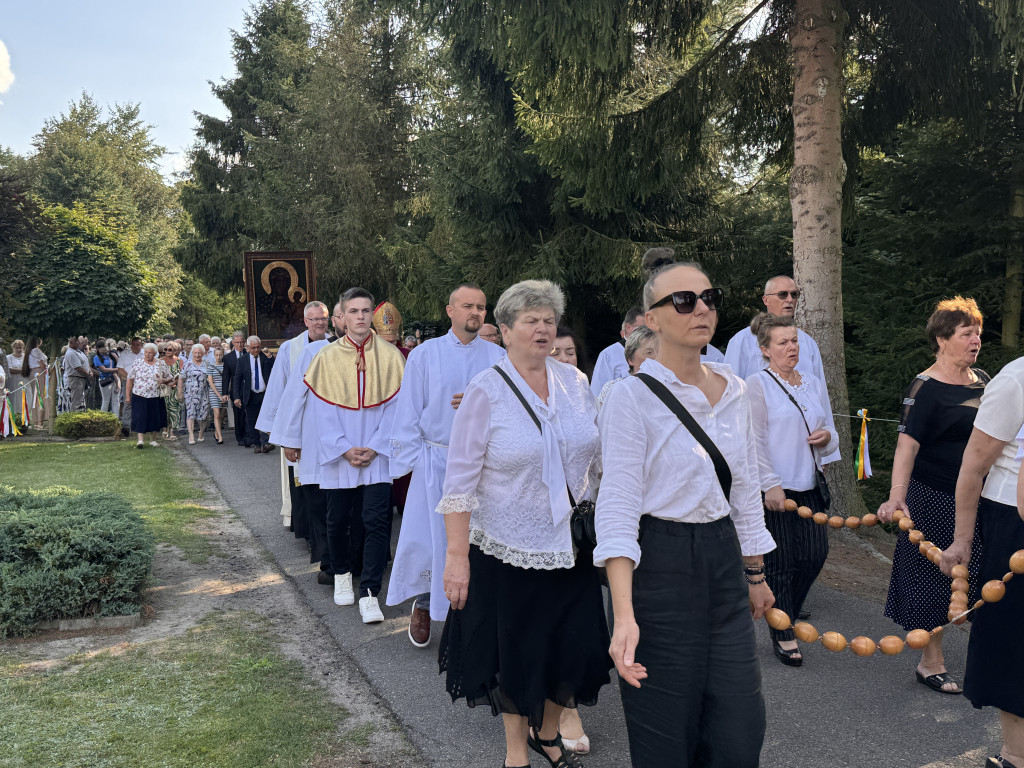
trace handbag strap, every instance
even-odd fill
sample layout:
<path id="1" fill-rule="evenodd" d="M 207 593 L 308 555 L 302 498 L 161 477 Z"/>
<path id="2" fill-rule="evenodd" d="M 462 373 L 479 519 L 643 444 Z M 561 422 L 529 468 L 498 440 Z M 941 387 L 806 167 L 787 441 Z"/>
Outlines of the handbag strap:
<path id="1" fill-rule="evenodd" d="M 542 433 L 542 425 L 538 417 L 520 390 L 506 372 L 496 364 L 492 368 L 497 371 L 516 395 L 531 418 L 534 422 L 538 429 Z M 567 490 L 570 502 L 572 508 L 575 508 L 577 505 L 571 490 L 567 485 Z"/>
<path id="2" fill-rule="evenodd" d="M 727 502 L 730 498 L 732 475 L 726 460 L 718 448 L 690 413 L 668 389 L 664 384 L 646 373 L 639 373 L 635 375 L 645 383 L 650 390 L 674 413 L 682 424 L 705 450 L 711 459 Z"/>
<path id="3" fill-rule="evenodd" d="M 805 426 L 808 436 L 812 434 L 802 408 L 797 401 L 770 369 L 766 368 L 764 371 L 780 388 L 797 409 L 800 414 Z M 816 469 L 818 469 L 817 457 L 814 450 L 814 447 L 809 444 L 808 445 L 812 455 L 812 460 Z"/>

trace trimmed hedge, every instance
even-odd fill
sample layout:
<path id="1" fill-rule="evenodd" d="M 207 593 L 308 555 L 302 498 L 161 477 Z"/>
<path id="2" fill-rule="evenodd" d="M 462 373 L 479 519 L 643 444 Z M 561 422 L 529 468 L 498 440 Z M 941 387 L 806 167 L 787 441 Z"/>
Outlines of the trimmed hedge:
<path id="1" fill-rule="evenodd" d="M 63 413 L 57 416 L 54 425 L 54 434 L 63 437 L 74 440 L 93 437 L 114 437 L 120 433 L 121 423 L 119 418 L 113 413 L 96 410 Z"/>
<path id="2" fill-rule="evenodd" d="M 0 637 L 28 634 L 36 622 L 66 618 L 129 615 L 140 611 L 142 589 L 151 568 L 155 544 L 139 513 L 122 497 L 108 493 L 85 493 L 58 486 L 41 491 L 16 491 L 10 486 L 0 485 Z"/>

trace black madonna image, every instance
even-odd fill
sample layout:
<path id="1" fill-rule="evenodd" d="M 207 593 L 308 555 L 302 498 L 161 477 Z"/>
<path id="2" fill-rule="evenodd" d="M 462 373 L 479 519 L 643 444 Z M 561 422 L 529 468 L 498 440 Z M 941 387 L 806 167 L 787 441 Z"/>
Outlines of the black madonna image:
<path id="1" fill-rule="evenodd" d="M 244 274 L 249 326 L 249 333 L 260 337 L 264 344 L 274 346 L 301 333 L 304 329 L 303 313 L 306 304 L 316 298 L 314 265 L 312 252 L 246 252 L 245 257 L 245 270 Z"/>

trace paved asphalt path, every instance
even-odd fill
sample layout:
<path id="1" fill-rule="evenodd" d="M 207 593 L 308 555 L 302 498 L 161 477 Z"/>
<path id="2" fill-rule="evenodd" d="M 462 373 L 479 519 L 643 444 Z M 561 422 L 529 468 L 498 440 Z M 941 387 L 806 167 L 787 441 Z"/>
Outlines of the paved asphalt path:
<path id="1" fill-rule="evenodd" d="M 851 653 L 831 654 L 820 645 L 804 646 L 805 666 L 794 669 L 783 666 L 772 654 L 765 624 L 759 621 L 756 632 L 769 720 L 762 758 L 763 768 L 860 768 L 864 766 L 970 768 L 983 766 L 987 754 L 996 754 L 1000 741 L 995 710 L 976 711 L 963 697 L 935 693 L 914 681 L 915 652 L 893 657 L 858 658 Z M 224 445 L 217 446 L 209 432 L 204 443 L 189 447 L 183 439 L 175 445 L 192 453 L 217 484 L 226 500 L 263 544 L 285 575 L 293 580 L 335 641 L 355 660 L 371 686 L 383 697 L 427 761 L 439 768 L 499 766 L 504 747 L 502 723 L 483 708 L 469 709 L 462 700 L 453 704 L 437 671 L 437 642 L 443 625 L 434 623 L 432 643 L 425 649 L 413 648 L 406 635 L 410 604 L 384 608 L 385 622 L 370 626 L 361 624 L 357 606 L 336 607 L 331 588 L 316 584 L 316 566 L 310 564 L 306 544 L 283 528 L 280 515 L 279 450 L 263 456 L 235 445 L 232 430 L 226 430 Z M 877 605 L 818 584 L 807 600 L 812 622 L 821 632 L 832 628 L 849 638 L 863 634 L 875 639 L 898 631 Z M 584 762 L 588 768 L 626 768 L 630 761 L 617 683 L 604 688 L 598 706 L 581 710 L 594 753 Z M 947 665 L 962 679 L 968 634 L 955 628 L 945 639 Z M 397 542 L 400 517 L 396 517 L 394 538 Z M 534 755 L 533 766 L 543 763 Z"/>

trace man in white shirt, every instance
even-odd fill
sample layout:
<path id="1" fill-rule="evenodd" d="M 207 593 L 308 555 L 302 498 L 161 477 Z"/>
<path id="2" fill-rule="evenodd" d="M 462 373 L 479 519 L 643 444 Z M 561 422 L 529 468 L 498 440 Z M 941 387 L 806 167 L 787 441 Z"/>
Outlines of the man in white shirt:
<path id="1" fill-rule="evenodd" d="M 125 392 L 128 373 L 137 359 L 142 358 L 142 339 L 136 336 L 131 338 L 130 346 L 119 352 L 117 366 L 117 374 L 121 380 L 121 391 Z M 125 398 L 122 405 L 121 417 L 122 425 L 122 435 L 128 436 L 131 426 L 132 410 L 130 398 Z"/>
<path id="2" fill-rule="evenodd" d="M 430 641 L 430 620 L 443 621 L 449 608 L 442 581 L 447 544 L 443 518 L 434 511 L 441 498 L 448 455 L 448 445 L 455 413 L 467 385 L 476 375 L 505 357 L 505 351 L 495 343 L 489 343 L 479 336 L 486 313 L 486 296 L 475 284 L 462 284 L 451 293 L 446 311 L 452 323 L 451 329 L 444 337 L 429 339 L 410 351 L 394 415 L 391 439 L 390 470 L 393 479 L 412 472 L 387 598 L 387 605 L 395 605 L 415 597 L 408 634 L 413 645 L 424 648 Z"/>
<path id="3" fill-rule="evenodd" d="M 68 349 L 65 355 L 63 371 L 67 387 L 69 407 L 71 411 L 85 410 L 85 402 L 86 384 L 94 376 L 86 355 L 79 351 L 80 342 L 79 337 L 71 337 L 68 341 Z"/>
<path id="4" fill-rule="evenodd" d="M 756 338 L 749 326 L 737 332 L 729 341 L 725 353 L 725 361 L 739 377 L 745 379 L 767 367 Z M 773 315 L 794 317 L 801 290 L 790 276 L 780 275 L 769 279 L 766 283 L 762 299 L 768 312 Z M 798 329 L 799 359 L 796 368 L 800 373 L 817 377 L 824 388 L 826 381 L 820 352 L 815 340 L 802 330 Z M 824 465 L 841 459 L 838 449 L 821 459 Z M 826 388 L 829 412 L 831 407 Z"/>
<path id="5" fill-rule="evenodd" d="M 390 450 L 390 410 L 394 407 L 401 384 L 404 359 L 396 347 L 380 340 L 372 333 L 371 320 L 375 305 L 371 294 L 362 288 L 349 288 L 340 299 L 347 330 L 346 335 L 335 343 L 325 344 L 316 352 L 303 379 L 306 391 L 301 391 L 295 381 L 286 394 L 288 411 L 281 414 L 291 425 L 316 425 L 320 487 L 327 491 L 327 540 L 337 606 L 354 604 L 352 553 L 350 547 L 350 528 L 360 507 L 364 530 L 363 565 L 360 580 L 359 610 L 364 624 L 384 621 L 378 600 L 390 546 L 391 515 L 390 494 L 391 478 L 388 454 Z M 300 461 L 300 481 L 303 475 L 302 458 L 305 442 L 301 435 L 280 430 L 275 419 L 274 440 L 288 450 L 288 458 Z"/>
<path id="6" fill-rule="evenodd" d="M 306 346 L 311 342 L 324 340 L 328 326 L 329 310 L 323 302 L 315 301 L 306 304 L 303 315 L 307 330 L 292 339 L 286 341 L 280 346 L 256 424 L 256 430 L 272 433 L 280 407 L 282 397 Z M 282 517 L 285 526 L 291 528 L 298 537 L 310 539 L 307 516 L 302 501 L 302 495 L 295 483 L 294 462 L 289 462 L 282 451 L 281 459 Z"/>
<path id="7" fill-rule="evenodd" d="M 627 311 L 621 326 L 619 340 L 605 348 L 599 355 L 591 379 L 591 389 L 594 394 L 595 398 L 599 396 L 604 386 L 610 381 L 622 378 L 629 374 L 629 365 L 625 358 L 624 349 L 625 340 L 635 328 L 645 325 L 644 315 L 640 306 L 634 306 Z"/>

